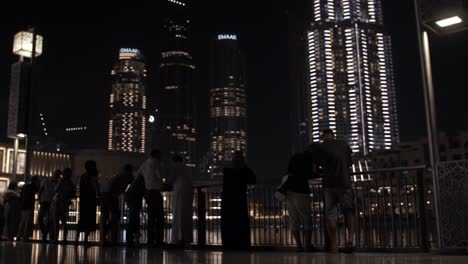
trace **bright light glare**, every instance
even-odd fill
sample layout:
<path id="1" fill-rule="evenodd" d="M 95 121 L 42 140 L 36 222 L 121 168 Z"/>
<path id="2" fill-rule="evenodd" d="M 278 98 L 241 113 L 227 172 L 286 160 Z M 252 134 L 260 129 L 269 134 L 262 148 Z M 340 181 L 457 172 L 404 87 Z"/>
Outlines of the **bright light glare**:
<path id="1" fill-rule="evenodd" d="M 462 21 L 462 19 L 460 17 L 456 16 L 437 21 L 436 24 L 440 27 L 446 27 L 461 23 Z"/>

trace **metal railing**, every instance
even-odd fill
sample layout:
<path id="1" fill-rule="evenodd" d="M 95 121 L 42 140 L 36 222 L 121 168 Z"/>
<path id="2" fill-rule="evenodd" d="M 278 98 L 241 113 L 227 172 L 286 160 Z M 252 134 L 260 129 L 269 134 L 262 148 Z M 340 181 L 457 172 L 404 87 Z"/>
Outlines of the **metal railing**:
<path id="1" fill-rule="evenodd" d="M 468 248 L 468 218 L 468 212 L 466 209 L 468 206 L 468 160 L 461 160 L 457 161 L 439 162 L 438 169 L 438 176 L 439 198 L 440 210 L 441 232 L 441 248 L 450 249 Z"/>
<path id="2" fill-rule="evenodd" d="M 428 251 L 432 246 L 433 229 L 432 200 L 430 179 L 426 178 L 426 166 L 406 168 L 397 168 L 353 173 L 353 185 L 355 204 L 355 214 L 357 221 L 357 229 L 355 243 L 358 248 L 371 250 L 376 249 L 381 250 L 392 249 Z M 274 198 L 275 184 L 259 184 L 248 187 L 247 192 L 251 240 L 252 246 L 295 246 L 288 225 L 288 213 L 284 204 Z M 193 214 L 193 225 L 194 239 L 193 244 L 201 246 L 208 245 L 222 245 L 221 232 L 221 185 L 195 187 L 194 191 Z M 326 246 L 326 223 L 324 213 L 323 190 L 320 179 L 310 182 L 310 188 L 313 230 L 312 240 L 313 244 L 322 247 Z M 172 219 L 171 207 L 172 199 L 172 193 L 164 193 L 165 231 L 164 238 L 169 244 Z M 121 232 L 120 237 L 122 242 L 125 242 L 125 232 L 127 221 L 127 210 L 122 200 Z M 146 242 L 146 208 L 144 200 L 141 215 L 141 242 Z M 74 226 L 78 218 L 78 203 L 74 202 L 71 207 L 69 222 Z M 344 224 L 344 219 L 339 217 L 339 234 L 340 244 L 344 244 L 345 229 Z M 100 238 L 99 231 L 89 239 L 98 241 Z M 96 224 L 100 224 L 100 212 L 98 206 Z"/>

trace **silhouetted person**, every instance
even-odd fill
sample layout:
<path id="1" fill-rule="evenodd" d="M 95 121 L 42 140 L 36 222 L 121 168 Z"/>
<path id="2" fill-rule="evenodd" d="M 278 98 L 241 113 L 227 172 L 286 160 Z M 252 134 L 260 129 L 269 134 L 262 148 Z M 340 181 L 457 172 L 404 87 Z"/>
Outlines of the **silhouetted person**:
<path id="1" fill-rule="evenodd" d="M 21 190 L 21 196 L 20 194 L 21 204 L 21 218 L 19 226 L 17 238 L 27 241 L 32 237 L 33 231 L 34 216 L 35 200 L 35 196 L 39 189 L 40 183 L 40 179 L 36 176 L 32 176 L 29 182 L 25 183 L 25 184 Z"/>
<path id="2" fill-rule="evenodd" d="M 67 242 L 68 226 L 68 222 L 69 208 L 73 200 L 76 196 L 76 188 L 75 184 L 71 181 L 72 175 L 72 171 L 69 167 L 63 170 L 63 176 L 58 183 L 56 187 L 55 192 L 54 200 L 51 207 L 52 223 L 51 241 L 53 242 L 57 241 L 61 222 L 63 229 L 63 242 Z"/>
<path id="3" fill-rule="evenodd" d="M 124 193 L 128 185 L 132 182 L 134 178 L 133 173 L 133 166 L 130 164 L 126 164 L 121 168 L 117 174 L 112 177 L 109 181 L 109 192 L 105 193 L 101 197 L 101 217 L 103 214 L 103 206 L 106 217 L 101 218 L 102 232 L 102 240 L 111 244 L 117 242 L 119 238 L 118 236 L 119 230 L 120 216 L 119 199 L 120 195 Z"/>
<path id="4" fill-rule="evenodd" d="M 99 196 L 100 208 L 100 220 L 101 244 L 106 245 L 110 243 L 110 241 L 107 236 L 109 232 L 110 227 L 111 207 L 111 199 L 110 182 L 113 175 L 100 175 L 99 180 L 99 186 L 100 192 Z"/>
<path id="5" fill-rule="evenodd" d="M 8 240 L 12 240 L 16 237 L 18 229 L 20 219 L 21 215 L 21 204 L 20 195 L 18 192 L 18 182 L 10 182 L 8 189 L 4 192 L 3 196 L 4 204 L 4 218 L 3 237 Z"/>
<path id="6" fill-rule="evenodd" d="M 311 207 L 310 190 L 308 181 L 313 178 L 315 173 L 313 155 L 309 152 L 302 152 L 294 155 L 290 160 L 288 166 L 288 177 L 282 186 L 286 191 L 286 205 L 289 217 L 289 226 L 299 251 L 311 251 L 315 250 L 311 243 L 312 227 L 312 214 Z M 304 245 L 302 244 L 300 231 L 303 230 L 304 234 Z"/>
<path id="7" fill-rule="evenodd" d="M 338 205 L 344 215 L 347 229 L 346 247 L 344 251 L 349 252 L 354 251 L 353 239 L 355 232 L 354 199 L 350 176 L 350 168 L 352 165 L 352 151 L 348 144 L 344 141 L 335 139 L 335 135 L 332 130 L 328 129 L 322 132 L 322 142 L 319 146 L 317 155 L 323 168 L 323 183 L 325 202 L 325 213 L 327 220 L 327 227 L 330 243 L 330 251 L 334 252 L 338 252 L 337 228 L 338 214 Z"/>
<path id="8" fill-rule="evenodd" d="M 96 163 L 94 160 L 88 160 L 85 164 L 85 168 L 86 172 L 80 177 L 79 192 L 80 201 L 79 202 L 79 220 L 76 241 L 78 241 L 80 233 L 84 231 L 84 240 L 85 246 L 88 242 L 89 233 L 96 230 L 96 208 L 98 200 L 99 188 L 98 179 L 98 171 Z"/>
<path id="9" fill-rule="evenodd" d="M 192 217 L 193 189 L 193 185 L 190 171 L 183 162 L 183 158 L 177 155 L 172 158 L 173 163 L 172 172 L 169 178 L 169 183 L 173 185 L 172 204 L 172 213 L 173 217 L 172 226 L 172 243 L 182 246 L 189 245 L 192 241 L 193 232 L 192 229 L 193 222 Z"/>
<path id="10" fill-rule="evenodd" d="M 135 246 L 135 241 L 139 242 L 140 230 L 140 212 L 142 208 L 142 201 L 146 189 L 144 179 L 140 173 L 131 183 L 128 187 L 125 192 L 125 199 L 128 209 L 128 217 L 127 232 L 126 241 L 128 246 Z"/>
<path id="11" fill-rule="evenodd" d="M 250 234 L 249 219 L 247 205 L 247 184 L 253 184 L 257 181 L 254 172 L 248 167 L 244 161 L 243 152 L 237 151 L 234 155 L 231 167 L 224 168 L 223 173 L 222 201 L 221 216 L 222 214 L 221 225 L 222 242 L 225 249 L 248 249 L 250 246 Z"/>
<path id="12" fill-rule="evenodd" d="M 40 205 L 38 215 L 38 221 L 39 227 L 41 231 L 42 239 L 45 242 L 50 231 L 52 222 L 51 216 L 50 212 L 52 203 L 55 195 L 55 191 L 59 180 L 60 180 L 62 174 L 61 170 L 55 170 L 53 177 L 45 177 L 42 181 L 38 192 Z"/>
<path id="13" fill-rule="evenodd" d="M 161 152 L 156 149 L 151 152 L 150 156 L 139 168 L 137 175 L 141 174 L 143 176 L 146 189 L 147 215 L 148 219 L 147 229 L 148 237 L 147 242 L 148 246 L 163 245 L 164 218 L 163 205 L 163 199 L 161 193 L 162 183 L 163 183 L 160 170 L 161 164 Z"/>

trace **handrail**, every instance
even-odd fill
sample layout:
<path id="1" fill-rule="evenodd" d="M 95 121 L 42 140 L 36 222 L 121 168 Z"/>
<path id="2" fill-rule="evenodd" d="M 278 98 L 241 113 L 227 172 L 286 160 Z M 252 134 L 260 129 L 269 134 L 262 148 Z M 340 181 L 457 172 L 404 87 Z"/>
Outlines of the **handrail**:
<path id="1" fill-rule="evenodd" d="M 350 175 L 351 176 L 367 174 L 373 174 L 389 172 L 397 172 L 402 171 L 400 172 L 409 171 L 416 171 L 425 169 L 429 169 L 429 167 L 425 165 L 419 165 L 417 166 L 401 167 L 385 168 L 372 170 L 356 172 L 351 172 Z M 256 185 L 277 183 L 277 181 L 272 180 L 274 181 L 267 181 L 256 184 Z M 313 181 L 321 181 L 323 177 L 317 177 L 319 178 L 310 179 Z M 221 185 L 223 184 L 218 184 Z"/>
<path id="2" fill-rule="evenodd" d="M 425 165 L 421 165 L 417 166 L 403 167 L 398 167 L 388 168 L 378 169 L 366 171 L 356 172 L 352 172 L 351 175 L 352 175 L 371 174 L 387 172 L 404 171 L 413 171 L 425 169 L 428 169 L 429 167 Z"/>

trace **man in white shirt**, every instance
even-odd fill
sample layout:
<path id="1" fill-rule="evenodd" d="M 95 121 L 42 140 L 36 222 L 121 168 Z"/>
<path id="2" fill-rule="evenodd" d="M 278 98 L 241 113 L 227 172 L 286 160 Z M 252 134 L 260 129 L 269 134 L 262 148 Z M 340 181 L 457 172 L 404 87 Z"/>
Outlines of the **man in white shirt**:
<path id="1" fill-rule="evenodd" d="M 161 193 L 161 189 L 163 182 L 160 171 L 161 163 L 161 152 L 157 149 L 151 151 L 150 157 L 139 167 L 137 175 L 143 177 L 145 183 L 146 193 L 145 199 L 146 197 L 148 220 L 147 228 L 148 236 L 147 242 L 148 246 L 161 245 L 163 241 L 164 221 L 163 200 Z"/>

